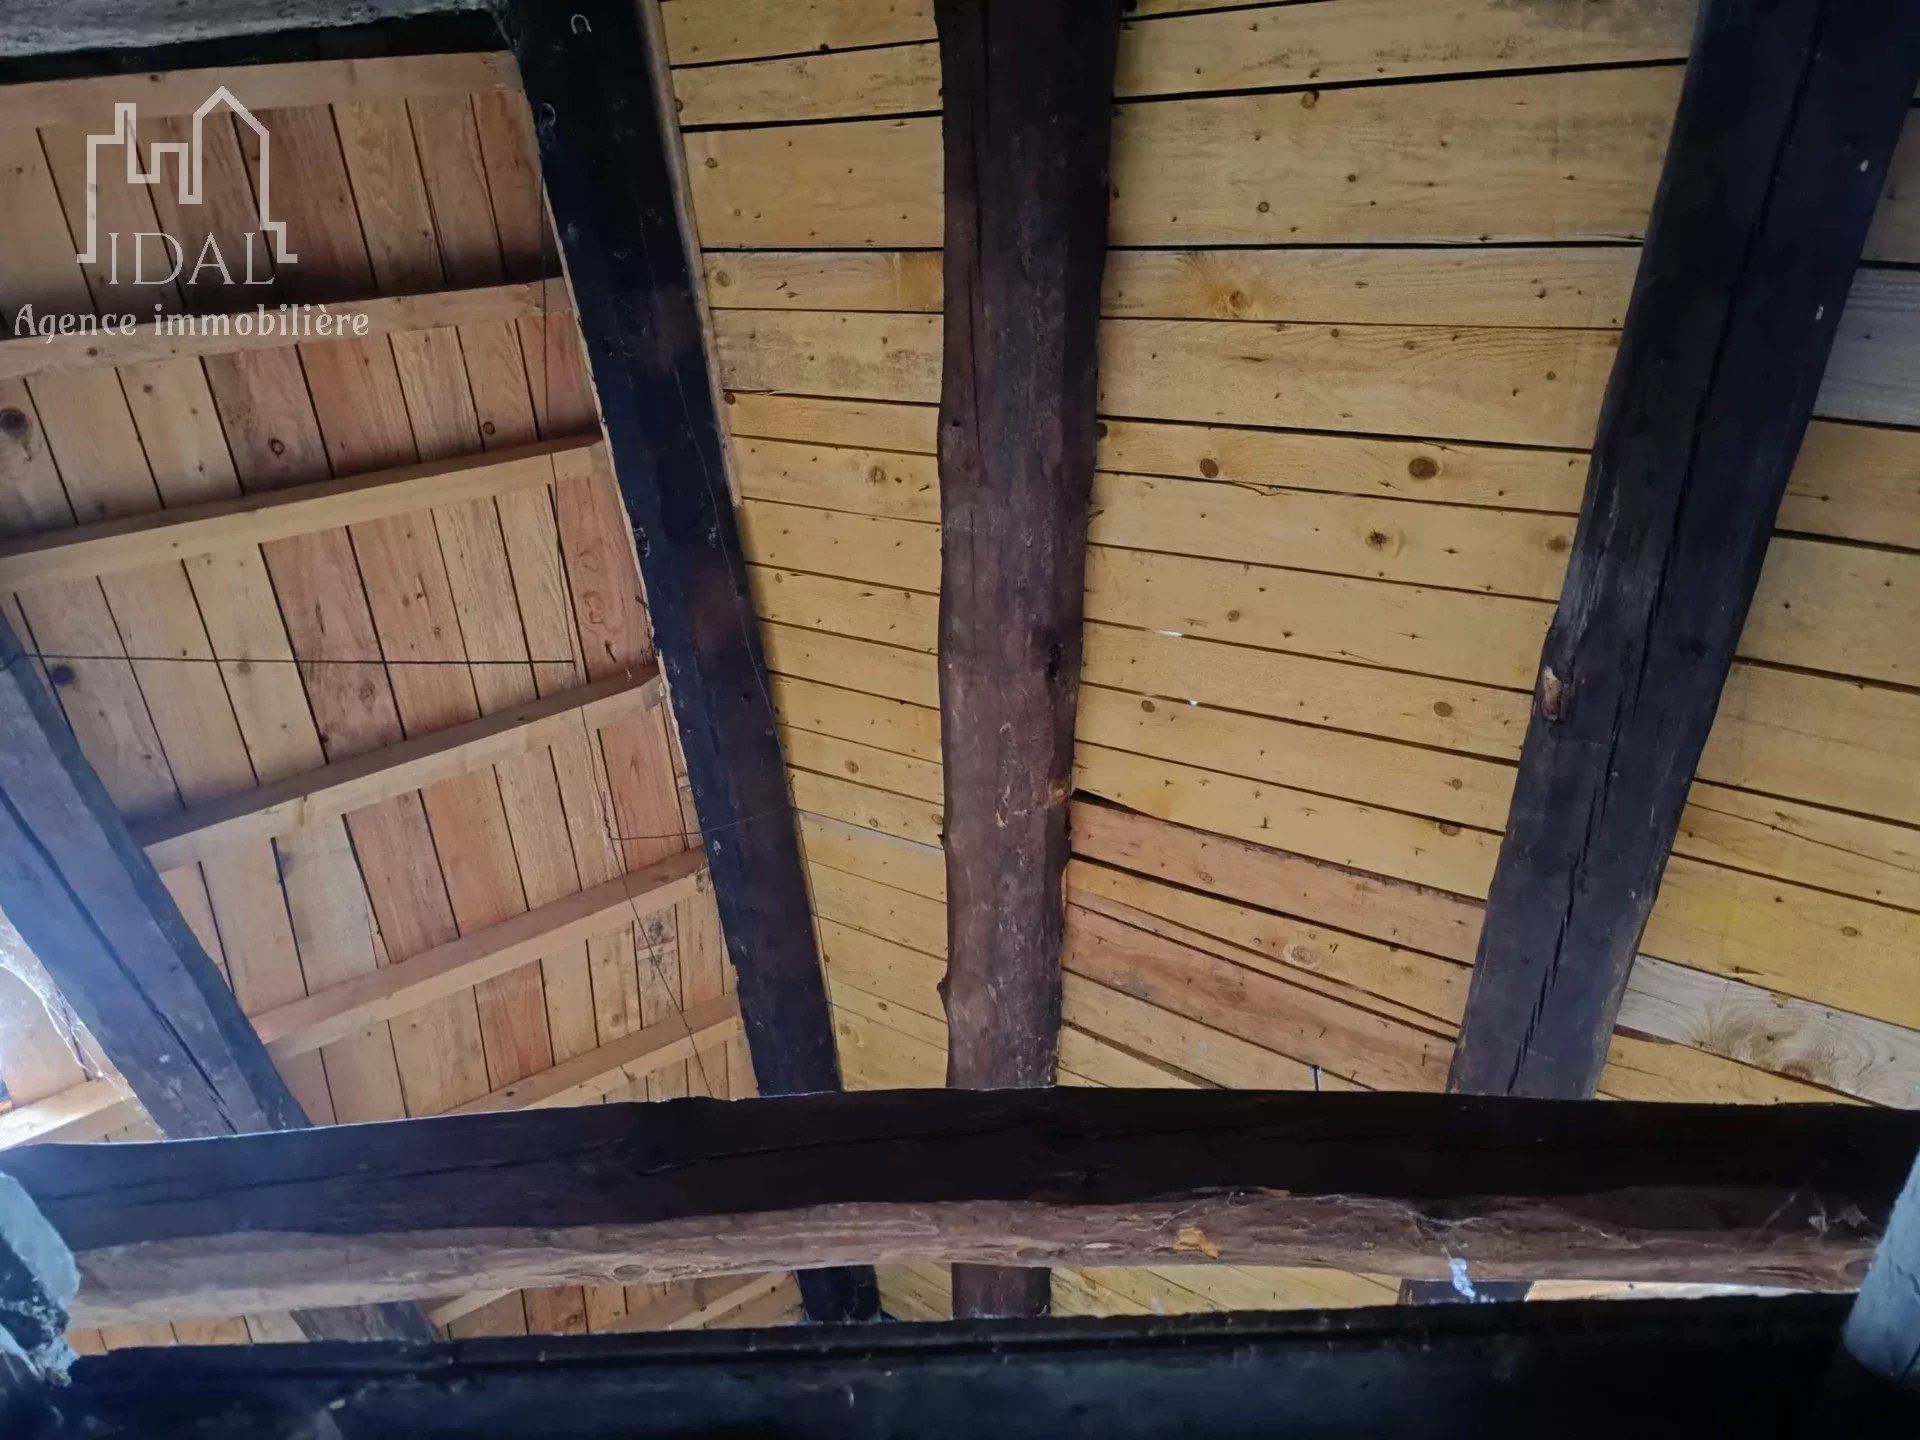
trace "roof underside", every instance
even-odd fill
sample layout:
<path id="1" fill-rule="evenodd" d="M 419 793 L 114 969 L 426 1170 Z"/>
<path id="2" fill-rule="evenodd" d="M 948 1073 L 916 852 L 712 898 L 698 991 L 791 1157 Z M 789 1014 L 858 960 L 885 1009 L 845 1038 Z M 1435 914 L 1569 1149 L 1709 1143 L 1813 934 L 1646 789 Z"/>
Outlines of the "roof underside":
<path id="1" fill-rule="evenodd" d="M 1366 0 L 1219 9 L 1143 0 L 1122 33 L 1068 919 L 1063 1084 L 1439 1090 L 1445 1081 L 1544 636 L 1579 512 L 1591 438 L 1672 117 L 1694 8 L 1687 0 L 1519 8 Z M 930 3 L 662 0 L 739 505 L 848 1083 L 869 1088 L 942 1084 L 945 917 L 935 633 L 939 578 L 941 123 Z M 1920 924 L 1920 490 L 1920 311 L 1906 265 L 1920 260 L 1920 126 L 1909 125 L 1632 982 L 1600 1092 L 1612 1098 L 1920 1104 L 1920 995 L 1908 978 Z M 650 631 L 621 505 L 597 449 L 510 493 L 4 597 L 90 759 L 128 818 L 145 825 L 253 786 L 619 676 L 649 659 Z M 374 339 L 1 380 L 0 525 L 18 534 L 600 431 L 572 317 L 538 289 L 454 328 L 404 323 Z M 251 1015 L 265 1013 L 697 845 L 664 704 L 317 824 L 187 857 L 168 885 Z M 557 273 L 525 102 L 498 61 L 388 61 L 265 97 L 259 111 L 299 261 L 279 268 L 273 299 L 348 301 L 540 280 Z M 516 1087 L 732 991 L 712 896 L 704 890 L 288 1061 L 285 1073 L 314 1120 L 369 1120 L 524 1101 Z M 204 288 L 125 285 L 73 260 L 85 214 L 87 112 L 28 117 L 0 102 L 0 304 L 56 310 L 211 308 Z M 774 1320 L 796 1310 L 789 1278 L 466 1298 L 455 1334 Z M 1061 1313 L 1390 1303 L 1393 1285 L 1372 1275 L 1214 1265 L 1054 1274 Z M 0 1074 L 18 1116 L 73 1101 L 91 1072 L 27 981 L 0 973 Z M 744 1044 L 721 1034 L 687 1061 L 576 1065 L 572 1099 L 752 1093 Z M 221 119 L 208 158 L 214 226 L 242 231 L 258 190 L 258 141 Z M 882 1268 L 886 1308 L 904 1318 L 948 1312 L 943 1270 Z M 85 1346 L 282 1335 L 283 1318 L 78 1336 Z M 100 202 L 126 231 L 173 227 L 164 193 L 108 182 Z"/>

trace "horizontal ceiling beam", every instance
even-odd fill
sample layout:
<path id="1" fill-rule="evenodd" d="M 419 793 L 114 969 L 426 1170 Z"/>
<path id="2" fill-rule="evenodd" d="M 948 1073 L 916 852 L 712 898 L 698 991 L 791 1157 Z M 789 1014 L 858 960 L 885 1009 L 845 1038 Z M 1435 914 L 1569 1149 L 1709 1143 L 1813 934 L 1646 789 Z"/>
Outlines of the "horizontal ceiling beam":
<path id="1" fill-rule="evenodd" d="M 1872 1252 L 1920 1142 L 1920 1113 L 1839 1106 L 1766 1107 L 1529 1101 L 1464 1096 L 1061 1089 L 1050 1091 L 896 1091 L 729 1102 L 698 1100 L 455 1117 L 171 1145 L 33 1147 L 0 1157 L 77 1253 L 84 1278 L 75 1319 L 94 1324 L 566 1284 L 627 1284 L 857 1262 L 1148 1265 L 1205 1261 L 1326 1266 L 1429 1279 L 1464 1270 L 1472 1280 L 1533 1276 L 1849 1288 Z"/>

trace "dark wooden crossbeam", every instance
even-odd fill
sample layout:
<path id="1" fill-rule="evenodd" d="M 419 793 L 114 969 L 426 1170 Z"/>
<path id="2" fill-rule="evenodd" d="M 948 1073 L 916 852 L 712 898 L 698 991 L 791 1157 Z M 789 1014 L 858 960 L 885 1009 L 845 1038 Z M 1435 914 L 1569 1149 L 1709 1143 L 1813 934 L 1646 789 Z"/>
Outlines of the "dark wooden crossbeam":
<path id="1" fill-rule="evenodd" d="M 310 1123 L 210 958 L 206 955 L 83 754 L 11 626 L 0 616 L 0 905 L 64 998 L 163 1134 L 178 1139 L 300 1128 Z M 432 1338 L 433 1331 L 411 1306 L 295 1317 L 311 1338 Z"/>
<path id="2" fill-rule="evenodd" d="M 561 238 L 622 498 L 632 524 L 659 656 L 668 683 L 727 944 L 737 971 L 743 1018 L 759 1088 L 768 1095 L 838 1091 L 841 1086 L 834 1036 L 762 649 L 730 496 L 689 246 L 678 209 L 677 138 L 659 113 L 652 87 L 655 61 L 634 0 L 517 0 L 506 8 L 509 29 L 536 122 L 550 206 Z M 879 1313 L 873 1272 L 848 1268 L 799 1276 L 808 1314 L 816 1320 L 870 1319 Z"/>
<path id="3" fill-rule="evenodd" d="M 949 1033 L 948 1084 L 972 1089 L 1054 1084 L 1059 1027 L 1068 805 L 1080 667 L 1086 536 L 1096 440 L 1096 335 L 1106 239 L 1110 112 L 1119 15 L 1117 0 L 1055 5 L 1024 0 L 937 0 L 945 156 L 944 361 L 939 436 L 942 543 L 939 655 L 949 942 L 945 996 Z M 1049 1298 L 1046 1271 L 959 1269 L 954 1273 L 954 1308 L 960 1316 L 1044 1314 Z"/>
<path id="4" fill-rule="evenodd" d="M 1728 1435 L 1777 1440 L 1813 1435 L 1909 1438 L 1920 1429 L 1916 1408 L 1891 1396 L 1877 1423 L 1818 1429 L 1809 1415 L 1845 1304 L 1839 1296 L 1482 1307 L 1432 1315 L 1386 1310 L 1072 1320 L 614 1336 L 539 1336 L 426 1348 L 256 1347 L 123 1351 L 79 1362 L 71 1383 L 48 1394 L 43 1428 L 18 1431 L 21 1440 L 84 1435 L 100 1440 L 283 1440 L 318 1434 L 365 1440 L 537 1435 L 546 1440 L 659 1440 L 689 1436 L 779 1435 L 794 1440 L 974 1440 L 1046 1440 L 1086 1435 L 1112 1440 L 1256 1436 L 1390 1436 L 1397 1440 L 1614 1440 L 1621 1435 L 1672 1440 Z"/>
<path id="5" fill-rule="evenodd" d="M 1586 494 L 1562 596 L 1542 657 L 1531 719 L 1449 1082 L 1452 1090 L 1501 1095 L 1590 1096 L 1604 1064 L 1619 1004 L 1754 591 L 1785 483 L 1804 433 L 1856 263 L 1920 69 L 1920 28 L 1909 0 L 1708 0 L 1702 9 L 1625 329 L 1599 421 Z"/>
<path id="6" fill-rule="evenodd" d="M 1920 1113 L 1841 1106 L 1745 1107 L 1517 1100 L 1437 1095 L 1089 1090 L 871 1092 L 730 1102 L 705 1099 L 442 1118 L 159 1145 L 33 1147 L 0 1157 L 76 1253 L 83 1278 L 74 1319 L 91 1324 L 559 1284 L 629 1284 L 857 1261 L 1120 1266 L 1207 1262 L 1324 1266 L 1435 1279 L 1460 1266 L 1476 1280 L 1530 1276 L 1848 1288 L 1864 1269 L 1920 1143 Z"/>

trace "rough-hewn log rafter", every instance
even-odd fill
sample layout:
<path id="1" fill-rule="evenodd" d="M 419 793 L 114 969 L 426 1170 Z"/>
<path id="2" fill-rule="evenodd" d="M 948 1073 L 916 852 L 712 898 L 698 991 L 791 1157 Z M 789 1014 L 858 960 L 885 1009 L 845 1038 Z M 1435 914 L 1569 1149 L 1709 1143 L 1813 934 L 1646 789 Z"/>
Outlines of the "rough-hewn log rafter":
<path id="1" fill-rule="evenodd" d="M 1602 1069 L 1625 986 L 1760 571 L 1781 497 L 1810 415 L 1834 334 L 1920 68 L 1920 29 L 1905 1 L 1709 0 L 1702 9 L 1634 292 L 1596 436 L 1588 487 L 1559 608 L 1545 646 L 1527 735 L 1449 1084 L 1460 1092 L 1569 1097 L 1590 1095 Z"/>
<path id="2" fill-rule="evenodd" d="M 1841 1106 L 1747 1107 L 1519 1100 L 1433 1095 L 1089 1090 L 880 1091 L 735 1102 L 695 1100 L 466 1116 L 162 1146 L 40 1146 L 0 1156 L 78 1254 L 84 1281 L 74 1314 L 83 1324 L 556 1284 L 619 1284 L 861 1261 L 1018 1265 L 1311 1264 L 1433 1278 L 1460 1264 L 1476 1279 L 1528 1276 L 1848 1287 L 1865 1267 L 1920 1143 L 1920 1113 Z"/>
<path id="3" fill-rule="evenodd" d="M 655 103 L 651 47 L 634 0 L 517 0 L 507 8 L 516 52 L 536 119 L 550 203 L 563 245 L 620 490 L 633 530 L 662 669 L 667 677 L 723 927 L 738 975 L 741 1008 L 759 1087 L 763 1094 L 835 1091 L 841 1087 L 834 1037 L 764 662 L 731 501 L 688 241 L 678 209 L 677 139 Z M 871 1270 L 843 1269 L 799 1276 L 809 1315 L 816 1319 L 872 1318 L 879 1308 Z"/>
<path id="4" fill-rule="evenodd" d="M 948 1084 L 976 1088 L 1053 1084 L 1058 1040 L 1068 804 L 1080 666 L 1086 531 L 1096 437 L 1096 328 L 1105 249 L 1112 80 L 1118 28 L 1118 0 L 1036 5 L 1024 0 L 942 0 L 935 6 L 943 77 L 945 165 L 945 347 L 939 439 L 943 558 L 939 640 L 950 963 L 944 991 L 949 1027 Z M 1038 1314 L 1048 1307 L 1046 1272 L 962 1270 L 953 1279 L 958 1315 Z"/>
<path id="5" fill-rule="evenodd" d="M 309 1120 L 88 763 L 9 624 L 0 617 L 0 905 L 77 1016 L 164 1135 L 179 1139 L 300 1128 Z M 432 1332 L 416 1309 L 389 1307 L 296 1316 L 312 1338 L 431 1338 Z"/>

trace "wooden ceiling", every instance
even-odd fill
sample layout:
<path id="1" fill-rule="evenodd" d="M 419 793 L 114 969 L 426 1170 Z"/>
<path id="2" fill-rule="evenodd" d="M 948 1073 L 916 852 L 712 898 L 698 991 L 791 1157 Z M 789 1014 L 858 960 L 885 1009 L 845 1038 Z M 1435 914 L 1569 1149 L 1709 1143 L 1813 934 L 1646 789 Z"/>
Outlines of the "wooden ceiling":
<path id="1" fill-rule="evenodd" d="M 1545 633 L 1559 595 L 1599 412 L 1674 111 L 1694 6 L 1622 2 L 1594 25 L 1565 9 L 1356 0 L 1215 10 L 1144 0 L 1121 30 L 1058 1078 L 1079 1085 L 1439 1090 L 1447 1081 Z M 273 300 L 392 301 L 367 341 L 126 358 L 0 343 L 1 487 L 0 575 L 8 609 L 75 734 L 317 1122 L 753 1089 L 715 906 L 699 875 L 697 826 L 652 661 L 648 613 L 542 205 L 532 125 L 509 64 L 484 55 L 274 67 L 234 86 L 264 121 L 299 260 L 276 271 Z M 938 684 L 941 122 L 930 5 L 661 0 L 741 529 L 799 825 L 843 1073 L 853 1087 L 941 1085 L 947 931 Z M 1920 1012 L 1907 971 L 1920 933 L 1920 655 L 1909 618 L 1920 598 L 1920 343 L 1909 264 L 1920 260 L 1920 127 L 1908 125 L 1598 1084 L 1606 1098 L 1920 1104 Z M 224 306 L 178 286 L 120 286 L 72 260 L 84 213 L 84 148 L 103 90 L 0 91 L 0 303 L 81 310 Z M 18 978 L 0 975 L 0 1135 L 134 1136 L 144 1124 Z M 429 1311 L 460 1334 L 617 1328 L 793 1314 L 790 1279 L 474 1295 Z M 1054 1271 L 1059 1313 L 1386 1303 L 1392 1283 L 1362 1272 L 1227 1265 Z M 367 474 L 410 488 L 320 495 L 295 528 L 214 531 L 218 544 L 158 566 L 150 528 L 49 545 L 51 532 Z M 128 229 L 242 230 L 257 193 L 258 143 L 219 125 L 204 215 L 113 183 L 101 199 Z M 936 1317 L 952 1303 L 943 1268 L 892 1266 L 879 1275 L 891 1314 Z M 89 1346 L 286 1334 L 284 1316 L 77 1337 Z M 199 76 L 155 83 L 153 135 L 178 136 Z"/>

